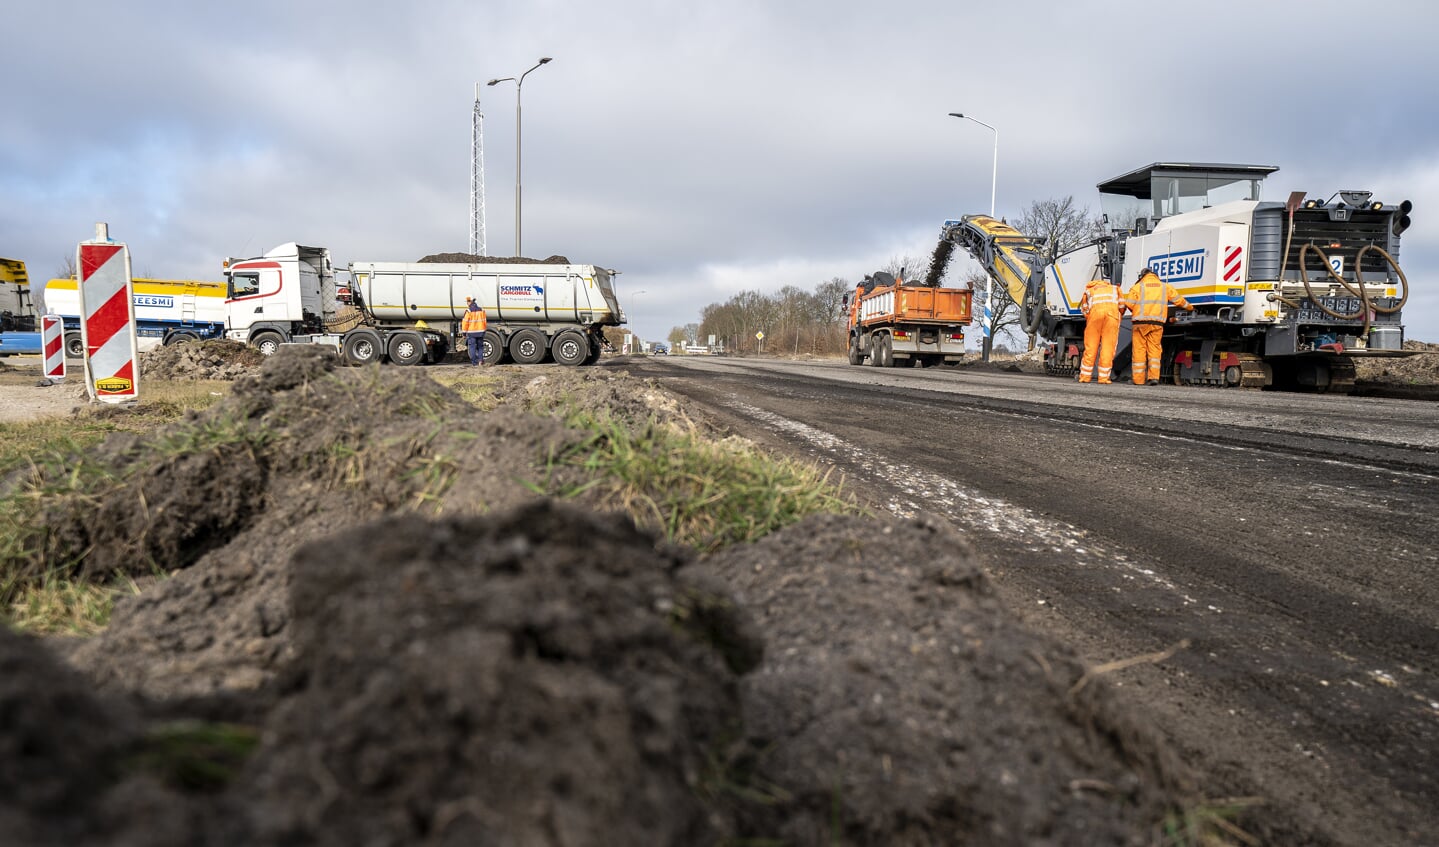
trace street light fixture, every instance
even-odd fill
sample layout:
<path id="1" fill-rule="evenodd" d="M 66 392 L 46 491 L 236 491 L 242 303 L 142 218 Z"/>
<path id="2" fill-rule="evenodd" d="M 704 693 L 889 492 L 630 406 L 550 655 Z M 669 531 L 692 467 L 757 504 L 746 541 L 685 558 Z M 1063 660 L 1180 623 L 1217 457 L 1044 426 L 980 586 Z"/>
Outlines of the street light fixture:
<path id="1" fill-rule="evenodd" d="M 498 78 L 489 80 L 487 85 L 492 86 L 505 81 L 516 81 L 516 174 L 515 197 L 515 257 L 522 256 L 521 220 L 522 200 L 521 175 L 521 147 L 522 131 L 521 92 L 524 79 L 532 71 L 552 61 L 552 57 L 541 57 L 536 64 L 517 77 Z"/>
<path id="2" fill-rule="evenodd" d="M 997 128 L 974 117 L 960 113 L 949 113 L 951 116 L 972 121 L 991 130 L 994 135 L 994 145 L 992 175 L 992 183 L 990 217 L 993 218 L 995 213 L 995 195 L 997 184 L 997 163 L 998 141 L 999 134 Z"/>
<path id="3" fill-rule="evenodd" d="M 992 313 L 992 280 L 986 274 L 982 328 L 984 335 L 982 346 L 982 361 L 989 362 L 992 346 L 992 332 L 989 324 Z M 999 134 L 997 128 L 972 116 L 955 112 L 948 115 L 961 119 L 968 120 L 992 130 L 994 137 L 990 217 L 994 219 L 997 182 L 997 159 Z"/>

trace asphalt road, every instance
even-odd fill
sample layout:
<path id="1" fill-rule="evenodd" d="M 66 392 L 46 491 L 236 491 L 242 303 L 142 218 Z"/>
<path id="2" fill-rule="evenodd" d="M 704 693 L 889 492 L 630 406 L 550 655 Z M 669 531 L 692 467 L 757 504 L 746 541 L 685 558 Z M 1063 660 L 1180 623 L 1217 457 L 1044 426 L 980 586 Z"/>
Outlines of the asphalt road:
<path id="1" fill-rule="evenodd" d="M 831 362 L 675 357 L 611 361 L 693 400 L 739 433 L 829 467 L 869 503 L 897 514 L 940 513 L 971 536 L 1009 604 L 1029 622 L 1069 640 L 1095 665 L 1181 647 L 1166 661 L 1138 664 L 1111 675 L 1208 777 L 1209 794 L 1262 796 L 1284 831 L 1339 844 L 1433 844 L 1439 836 L 1439 427 L 1439 403 L 1217 389 L 1086 385 L 1027 374 L 929 369 L 882 370 Z"/>

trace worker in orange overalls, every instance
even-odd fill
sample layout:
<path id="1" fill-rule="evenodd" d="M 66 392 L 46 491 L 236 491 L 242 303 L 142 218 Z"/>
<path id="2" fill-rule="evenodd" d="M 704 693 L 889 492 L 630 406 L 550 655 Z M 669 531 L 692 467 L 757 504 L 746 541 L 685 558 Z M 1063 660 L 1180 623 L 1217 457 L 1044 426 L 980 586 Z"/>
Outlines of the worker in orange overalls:
<path id="1" fill-rule="evenodd" d="M 1082 383 L 1090 382 L 1093 369 L 1098 358 L 1098 384 L 1111 384 L 1111 369 L 1118 338 L 1121 315 L 1118 287 L 1106 279 L 1094 279 L 1088 282 L 1079 306 L 1087 319 L 1084 340 L 1084 351 L 1078 381 Z"/>
<path id="2" fill-rule="evenodd" d="M 461 330 L 466 337 L 470 361 L 472 366 L 484 366 L 484 349 L 483 344 L 487 326 L 487 315 L 473 297 L 466 297 L 467 307 L 462 317 Z"/>
<path id="3" fill-rule="evenodd" d="M 1141 270 L 1135 283 L 1123 298 L 1122 305 L 1132 313 L 1132 378 L 1135 385 L 1159 385 L 1163 328 L 1168 316 L 1168 305 L 1172 303 L 1182 309 L 1190 309 L 1190 305 L 1173 287 L 1159 278 L 1150 267 Z"/>

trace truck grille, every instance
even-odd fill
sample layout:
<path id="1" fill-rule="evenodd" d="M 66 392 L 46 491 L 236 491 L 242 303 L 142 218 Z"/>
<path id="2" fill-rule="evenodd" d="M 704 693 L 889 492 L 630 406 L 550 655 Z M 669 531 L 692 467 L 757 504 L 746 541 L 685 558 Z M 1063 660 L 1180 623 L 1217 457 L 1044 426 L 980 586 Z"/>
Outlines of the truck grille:
<path id="1" fill-rule="evenodd" d="M 1377 245 L 1399 260 L 1399 237 L 1391 234 L 1392 209 L 1383 211 L 1349 210 L 1349 220 L 1330 220 L 1329 211 L 1324 209 L 1298 209 L 1294 216 L 1294 229 L 1287 260 L 1283 263 L 1285 280 L 1299 282 L 1299 258 L 1305 244 L 1313 244 L 1330 257 L 1343 259 L 1343 278 L 1355 282 L 1354 260 L 1364 246 Z M 1288 232 L 1288 215 L 1279 204 L 1265 204 L 1256 210 L 1252 232 L 1250 278 L 1256 280 L 1272 280 L 1278 277 L 1284 241 Z M 1382 256 L 1372 252 L 1365 256 L 1363 270 L 1366 283 L 1397 283 L 1397 277 Z M 1311 251 L 1307 270 L 1312 281 L 1326 279 L 1327 275 Z"/>

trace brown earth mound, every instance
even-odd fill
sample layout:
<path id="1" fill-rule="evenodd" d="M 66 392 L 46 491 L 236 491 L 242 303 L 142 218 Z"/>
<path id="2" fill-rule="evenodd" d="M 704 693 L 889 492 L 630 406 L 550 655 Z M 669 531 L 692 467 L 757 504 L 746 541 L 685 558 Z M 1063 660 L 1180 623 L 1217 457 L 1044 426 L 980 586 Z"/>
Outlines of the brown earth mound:
<path id="1" fill-rule="evenodd" d="M 536 259 L 524 257 L 503 257 L 483 256 L 465 253 L 437 253 L 420 258 L 419 263 L 482 264 L 571 264 L 565 256 L 553 255 L 544 259 Z"/>
<path id="2" fill-rule="evenodd" d="M 757 619 L 767 650 L 761 669 L 742 680 L 743 706 L 762 781 L 785 789 L 786 801 L 769 807 L 753 830 L 795 844 L 1146 844 L 1145 830 L 1158 822 L 1187 777 L 1154 731 L 1113 698 L 1113 689 L 1084 677 L 1084 668 L 1071 650 L 1026 630 L 1001 606 L 966 540 L 938 519 L 870 523 L 837 516 L 817 516 L 751 544 L 716 553 L 705 563 Z"/>
<path id="3" fill-rule="evenodd" d="M 161 346 L 139 354 L 142 376 L 157 379 L 177 381 L 217 380 L 231 380 L 257 369 L 264 360 L 264 356 L 257 350 L 241 342 L 222 339 L 205 340 Z"/>
<path id="4" fill-rule="evenodd" d="M 71 545 L 49 560 L 93 547 L 92 568 L 172 572 L 117 607 L 109 629 L 83 643 L 53 643 L 85 679 L 64 673 L 29 639 L 0 640 L 0 758 L 0 786 L 51 784 L 46 791 L 0 792 L 0 820 L 35 844 L 643 844 L 786 843 L 920 844 L 1147 843 L 1164 814 L 1186 800 L 1184 773 L 1102 677 L 1090 679 L 1069 649 L 1022 629 L 1000 606 L 966 543 L 939 522 L 820 517 L 703 559 L 635 530 L 628 519 L 551 503 L 534 490 L 572 472 L 552 459 L 589 436 L 551 416 L 560 396 L 578 394 L 636 424 L 675 410 L 661 390 L 600 369 L 553 369 L 506 383 L 483 411 L 411 368 L 339 369 L 319 351 L 286 349 L 237 383 L 224 403 L 153 437 L 113 439 L 91 457 L 119 481 L 89 512 L 75 503 L 46 516 L 48 535 Z M 3 753 L 36 748 L 35 736 L 64 737 L 78 718 L 86 734 L 71 753 L 43 761 Z"/>

